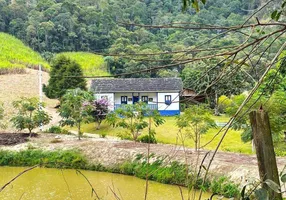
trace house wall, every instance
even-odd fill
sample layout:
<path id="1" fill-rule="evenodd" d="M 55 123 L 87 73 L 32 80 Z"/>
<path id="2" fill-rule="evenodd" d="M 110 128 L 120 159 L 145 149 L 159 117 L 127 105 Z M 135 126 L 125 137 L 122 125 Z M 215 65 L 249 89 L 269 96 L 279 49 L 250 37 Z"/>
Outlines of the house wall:
<path id="1" fill-rule="evenodd" d="M 129 92 L 131 93 L 115 93 L 114 98 L 115 99 L 114 102 L 116 104 L 121 104 L 121 96 L 127 96 L 128 99 L 132 99 L 132 95 L 135 96 L 139 96 L 140 101 L 141 100 L 141 96 L 148 96 L 148 98 L 153 98 L 153 101 L 152 102 L 148 102 L 148 104 L 157 104 L 157 95 L 154 91 L 154 93 L 138 92 L 140 93 L 135 92 L 137 93 L 133 93 Z M 133 100 L 126 102 L 129 104 L 133 104 Z"/>
<path id="2" fill-rule="evenodd" d="M 121 96 L 127 96 L 128 99 L 132 99 L 132 95 L 137 96 L 139 95 L 140 101 L 142 96 L 148 96 L 148 99 L 153 98 L 152 102 L 149 101 L 148 104 L 151 104 L 156 105 L 158 102 L 158 110 L 162 116 L 169 116 L 178 115 L 180 114 L 179 97 L 179 93 L 169 92 L 158 92 L 160 93 L 152 92 L 141 92 L 137 93 L 127 92 L 123 92 L 121 93 L 107 93 L 95 94 L 95 97 L 98 99 L 107 97 L 108 100 L 110 105 L 108 108 L 112 111 L 114 110 L 115 104 L 121 104 Z M 165 104 L 165 95 L 171 95 L 172 103 L 169 105 Z M 128 100 L 128 104 L 133 104 L 133 100 L 129 101 Z"/>
<path id="3" fill-rule="evenodd" d="M 99 94 L 95 94 L 95 97 L 96 99 L 107 98 L 107 99 L 109 103 L 108 109 L 111 111 L 115 110 L 114 109 L 114 94 L 112 93 L 101 93 Z"/>
<path id="4" fill-rule="evenodd" d="M 179 97 L 180 96 L 178 92 L 176 93 L 171 93 L 165 92 L 163 93 L 158 93 L 158 109 L 161 115 L 165 116 L 169 116 L 178 115 L 180 114 Z M 168 106 L 165 102 L 165 95 L 171 95 L 171 99 L 172 103 L 169 105 Z"/>

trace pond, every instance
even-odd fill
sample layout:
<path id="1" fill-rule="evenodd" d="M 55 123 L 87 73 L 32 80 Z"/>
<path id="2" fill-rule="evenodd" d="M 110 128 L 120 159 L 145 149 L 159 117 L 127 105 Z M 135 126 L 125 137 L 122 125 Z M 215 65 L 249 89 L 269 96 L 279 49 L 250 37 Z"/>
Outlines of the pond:
<path id="1" fill-rule="evenodd" d="M 65 170 L 41 168 L 36 168 L 21 176 L 14 182 L 3 190 L 0 194 L 0 199 L 3 200 L 83 200 L 95 199 L 95 196 L 91 197 L 91 189 L 88 183 L 83 176 L 79 174 L 74 170 Z M 118 195 L 120 199 L 129 200 L 137 200 L 144 199 L 145 185 L 145 181 L 131 176 L 101 172 L 87 171 L 82 170 L 81 172 L 86 176 L 93 186 L 100 198 L 106 200 L 116 199 L 113 193 L 114 191 Z M 182 199 L 180 194 L 179 187 L 170 185 L 162 184 L 150 181 L 149 183 L 148 200 L 180 200 Z M 0 167 L 0 185 L 1 187 L 11 179 L 26 168 L 18 167 Z M 186 188 L 181 188 L 186 200 L 188 192 Z M 203 199 L 209 198 L 211 194 L 204 194 Z"/>

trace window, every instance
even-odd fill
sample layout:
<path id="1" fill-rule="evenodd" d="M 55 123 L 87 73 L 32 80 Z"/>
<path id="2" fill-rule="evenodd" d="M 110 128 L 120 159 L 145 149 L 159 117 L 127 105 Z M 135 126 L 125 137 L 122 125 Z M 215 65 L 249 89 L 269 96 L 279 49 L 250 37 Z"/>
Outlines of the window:
<path id="1" fill-rule="evenodd" d="M 153 102 L 153 98 L 149 98 L 148 100 L 149 102 Z"/>
<path id="2" fill-rule="evenodd" d="M 172 102 L 171 95 L 165 95 L 165 104 L 170 105 Z"/>
<path id="3" fill-rule="evenodd" d="M 121 104 L 127 104 L 127 96 L 121 96 Z"/>
<path id="4" fill-rule="evenodd" d="M 147 103 L 148 105 L 148 96 L 142 96 L 141 99 L 141 101 Z"/>
<path id="5" fill-rule="evenodd" d="M 105 96 L 101 96 L 101 100 L 102 99 L 108 100 L 108 96 L 104 95 Z"/>

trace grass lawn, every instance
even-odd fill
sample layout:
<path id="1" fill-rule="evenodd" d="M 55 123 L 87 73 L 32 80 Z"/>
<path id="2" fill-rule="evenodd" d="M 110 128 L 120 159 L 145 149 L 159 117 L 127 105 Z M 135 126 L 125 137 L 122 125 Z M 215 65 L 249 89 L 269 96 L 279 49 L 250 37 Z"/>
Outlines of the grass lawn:
<path id="1" fill-rule="evenodd" d="M 251 143 L 243 143 L 240 138 L 240 131 L 230 130 L 227 134 L 220 148 L 221 151 L 225 151 L 242 153 L 251 154 Z M 156 128 L 156 138 L 159 143 L 176 144 L 177 139 L 178 129 L 176 125 L 176 121 L 175 117 L 165 117 L 166 122 L 162 125 Z M 95 123 L 87 124 L 83 125 L 83 132 L 102 134 L 114 136 L 118 136 L 118 134 L 122 134 L 126 131 L 125 129 L 116 127 L 117 128 L 112 128 L 107 124 L 103 122 L 100 130 L 95 130 Z M 218 132 L 219 128 L 215 129 L 210 129 L 207 134 L 202 135 L 201 142 L 202 146 L 205 144 L 212 139 L 214 135 Z M 205 149 L 215 149 L 221 137 L 222 133 L 220 133 L 212 142 L 205 147 Z M 224 116 L 215 116 L 214 119 L 218 122 L 227 122 L 228 118 Z M 187 139 L 186 144 L 189 147 L 194 147 L 194 143 L 191 139 Z M 147 130 L 142 132 L 147 135 Z M 179 140 L 177 144 L 182 144 Z"/>

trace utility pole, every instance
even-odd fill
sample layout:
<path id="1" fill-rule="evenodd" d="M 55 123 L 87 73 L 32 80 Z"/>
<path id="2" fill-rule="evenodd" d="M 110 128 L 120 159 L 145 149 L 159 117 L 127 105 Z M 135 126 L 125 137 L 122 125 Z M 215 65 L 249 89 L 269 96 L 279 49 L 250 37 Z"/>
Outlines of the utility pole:
<path id="1" fill-rule="evenodd" d="M 40 64 L 39 66 L 38 76 L 39 80 L 39 109 L 42 110 L 42 103 L 43 99 L 42 88 L 42 69 Z M 43 128 L 43 126 L 41 122 L 40 128 L 40 132 L 42 132 Z"/>

